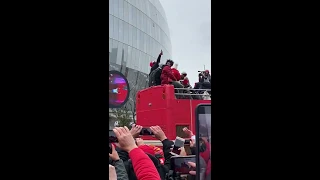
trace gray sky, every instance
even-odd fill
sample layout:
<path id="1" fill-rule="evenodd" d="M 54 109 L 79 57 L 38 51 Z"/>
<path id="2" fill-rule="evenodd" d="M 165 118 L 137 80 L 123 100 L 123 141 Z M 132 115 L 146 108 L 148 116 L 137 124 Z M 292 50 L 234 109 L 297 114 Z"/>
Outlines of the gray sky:
<path id="1" fill-rule="evenodd" d="M 198 70 L 204 70 L 204 66 L 211 72 L 211 0 L 160 0 L 161 3 L 165 11 L 168 23 L 169 28 L 172 47 L 172 58 L 174 62 L 178 64 L 178 69 L 181 73 L 183 71 L 187 72 L 191 85 L 194 86 L 194 83 L 198 81 Z"/>

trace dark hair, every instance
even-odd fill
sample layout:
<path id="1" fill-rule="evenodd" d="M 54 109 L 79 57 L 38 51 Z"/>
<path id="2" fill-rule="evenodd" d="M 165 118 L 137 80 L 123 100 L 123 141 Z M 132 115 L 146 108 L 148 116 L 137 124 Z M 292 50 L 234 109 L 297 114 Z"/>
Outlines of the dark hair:
<path id="1" fill-rule="evenodd" d="M 169 59 L 166 61 L 166 64 L 169 62 L 172 67 L 174 63 L 175 62 Z"/>

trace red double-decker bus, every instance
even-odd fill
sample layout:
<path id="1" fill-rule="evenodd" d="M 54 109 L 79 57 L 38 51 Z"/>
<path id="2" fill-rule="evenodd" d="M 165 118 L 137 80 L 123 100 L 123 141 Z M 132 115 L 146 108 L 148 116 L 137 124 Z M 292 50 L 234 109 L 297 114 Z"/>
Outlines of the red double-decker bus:
<path id="1" fill-rule="evenodd" d="M 163 130 L 168 138 L 168 139 L 173 140 L 178 136 L 180 137 L 187 138 L 182 129 L 185 127 L 187 127 L 195 133 L 195 109 L 198 104 L 211 104 L 211 100 L 206 100 L 194 98 L 182 99 L 176 98 L 177 93 L 172 85 L 165 85 L 163 86 L 155 86 L 142 90 L 137 93 L 136 100 L 136 116 L 137 121 L 136 123 L 144 127 L 148 127 L 156 125 L 160 126 Z M 145 136 L 141 138 L 143 138 L 148 144 L 152 144 L 158 146 L 163 145 L 152 136 Z M 201 94 L 184 94 L 190 96 L 204 96 Z"/>

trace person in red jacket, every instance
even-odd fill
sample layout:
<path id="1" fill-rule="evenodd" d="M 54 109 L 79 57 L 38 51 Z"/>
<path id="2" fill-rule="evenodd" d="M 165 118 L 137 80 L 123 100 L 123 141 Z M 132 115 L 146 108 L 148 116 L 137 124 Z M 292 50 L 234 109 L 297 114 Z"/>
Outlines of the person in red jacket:
<path id="1" fill-rule="evenodd" d="M 180 80 L 181 84 L 186 88 L 192 87 L 191 86 L 189 82 L 189 78 L 188 80 L 187 73 L 186 72 L 182 72 L 180 76 L 181 77 Z"/>
<path id="2" fill-rule="evenodd" d="M 179 64 L 174 64 L 172 68 L 171 69 L 172 73 L 178 82 L 181 78 L 181 76 L 179 70 L 177 69 L 178 65 Z"/>
<path id="3" fill-rule="evenodd" d="M 163 67 L 161 75 L 161 85 L 170 84 L 174 81 L 178 81 L 177 80 L 174 76 L 172 72 L 171 66 L 172 67 L 174 63 L 171 59 L 167 60 L 165 65 Z"/>
<path id="4" fill-rule="evenodd" d="M 161 74 L 161 85 L 170 84 L 171 84 L 175 87 L 173 88 L 183 88 L 183 85 L 178 81 L 181 79 L 176 79 L 176 78 L 173 74 L 171 67 L 172 67 L 174 63 L 173 61 L 169 59 L 163 67 Z M 177 90 L 178 94 L 179 93 L 183 92 L 181 90 Z M 179 95 L 176 97 L 180 97 Z"/>
<path id="5" fill-rule="evenodd" d="M 138 180 L 159 180 L 161 179 L 159 174 L 154 164 L 147 154 L 142 150 L 143 149 L 138 148 L 132 135 L 129 130 L 126 126 L 124 127 L 115 127 L 113 130 L 119 142 L 119 145 L 121 149 L 128 152 L 133 166 L 134 171 Z"/>

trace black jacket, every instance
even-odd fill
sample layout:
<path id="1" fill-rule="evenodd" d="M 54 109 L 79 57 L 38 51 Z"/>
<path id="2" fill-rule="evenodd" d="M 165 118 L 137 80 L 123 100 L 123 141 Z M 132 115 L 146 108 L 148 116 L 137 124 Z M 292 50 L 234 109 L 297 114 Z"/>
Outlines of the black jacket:
<path id="1" fill-rule="evenodd" d="M 172 146 L 174 143 L 174 142 L 167 139 L 166 139 L 162 141 L 164 156 L 165 160 L 164 165 L 168 173 L 171 168 L 170 165 L 170 159 L 172 156 L 170 148 L 172 148 Z"/>
<path id="2" fill-rule="evenodd" d="M 151 68 L 149 75 L 151 74 L 151 72 L 159 67 L 159 65 L 161 58 L 161 54 L 159 54 L 159 55 L 156 62 Z"/>

